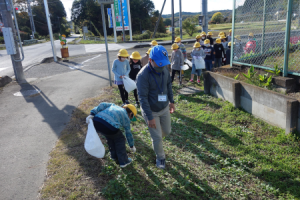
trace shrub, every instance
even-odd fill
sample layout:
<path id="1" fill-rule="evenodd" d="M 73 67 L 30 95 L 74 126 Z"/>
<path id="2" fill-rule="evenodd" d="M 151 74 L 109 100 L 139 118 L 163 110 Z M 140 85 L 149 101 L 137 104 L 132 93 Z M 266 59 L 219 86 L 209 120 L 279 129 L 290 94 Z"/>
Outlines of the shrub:
<path id="1" fill-rule="evenodd" d="M 0 36 L 0 44 L 4 44 L 4 37 Z"/>

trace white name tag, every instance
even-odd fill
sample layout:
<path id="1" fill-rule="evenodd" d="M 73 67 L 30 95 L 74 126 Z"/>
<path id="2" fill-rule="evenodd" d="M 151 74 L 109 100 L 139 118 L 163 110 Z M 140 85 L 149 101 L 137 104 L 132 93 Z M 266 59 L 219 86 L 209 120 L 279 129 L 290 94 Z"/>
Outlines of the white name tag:
<path id="1" fill-rule="evenodd" d="M 167 95 L 158 95 L 158 101 L 161 102 L 166 102 L 167 100 Z"/>

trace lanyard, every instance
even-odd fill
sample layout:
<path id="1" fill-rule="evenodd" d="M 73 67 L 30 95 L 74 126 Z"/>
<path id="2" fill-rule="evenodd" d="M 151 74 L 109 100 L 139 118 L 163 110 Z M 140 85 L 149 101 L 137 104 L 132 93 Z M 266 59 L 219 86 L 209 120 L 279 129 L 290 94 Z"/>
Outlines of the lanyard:
<path id="1" fill-rule="evenodd" d="M 157 86 L 161 92 L 162 95 L 163 93 L 163 81 L 164 83 L 163 78 L 162 76 L 162 86 L 162 87 L 161 89 L 157 81 L 150 68 L 148 64 L 148 68 L 157 85 Z M 162 75 L 163 77 L 164 75 L 164 74 L 162 71 Z"/>

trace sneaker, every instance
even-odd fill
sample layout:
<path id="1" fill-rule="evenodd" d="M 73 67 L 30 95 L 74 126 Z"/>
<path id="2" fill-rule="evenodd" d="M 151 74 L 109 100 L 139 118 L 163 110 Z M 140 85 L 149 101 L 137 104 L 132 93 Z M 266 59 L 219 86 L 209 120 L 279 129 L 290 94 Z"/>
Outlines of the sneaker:
<path id="1" fill-rule="evenodd" d="M 188 82 L 193 82 L 193 79 L 192 79 Z"/>
<path id="2" fill-rule="evenodd" d="M 126 99 L 125 104 L 129 104 L 131 103 L 127 100 Z"/>
<path id="3" fill-rule="evenodd" d="M 130 158 L 128 158 L 128 163 L 127 163 L 119 166 L 122 168 L 124 168 L 132 162 L 132 159 Z"/>
<path id="4" fill-rule="evenodd" d="M 197 83 L 200 84 L 200 80 L 197 80 Z"/>
<path id="5" fill-rule="evenodd" d="M 165 169 L 165 159 L 161 159 L 163 160 L 156 160 L 156 166 L 161 169 Z"/>
<path id="6" fill-rule="evenodd" d="M 120 106 L 122 107 L 126 105 L 126 103 L 124 103 Z"/>

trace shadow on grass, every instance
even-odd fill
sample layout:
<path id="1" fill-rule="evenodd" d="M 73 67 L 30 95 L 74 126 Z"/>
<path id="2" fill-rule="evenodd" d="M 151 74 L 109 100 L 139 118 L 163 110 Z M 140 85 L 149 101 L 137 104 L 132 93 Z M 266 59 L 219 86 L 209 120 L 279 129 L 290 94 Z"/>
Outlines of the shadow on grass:
<path id="1" fill-rule="evenodd" d="M 216 126 L 188 117 L 178 112 L 173 115 L 185 122 L 184 126 L 183 124 L 178 125 L 184 127 L 187 132 L 185 135 L 181 135 L 182 137 L 186 137 L 182 140 L 187 140 L 187 139 L 196 141 L 198 140 L 206 150 L 215 156 L 220 156 L 224 158 L 230 157 L 225 153 L 214 147 L 208 140 L 210 138 L 214 136 L 225 139 L 222 141 L 247 155 L 257 159 L 256 165 L 265 164 L 272 167 L 269 171 L 265 170 L 258 171 L 250 168 L 254 166 L 249 166 L 248 171 L 260 179 L 266 182 L 271 184 L 274 188 L 278 188 L 280 192 L 285 194 L 289 193 L 299 198 L 300 196 L 299 190 L 300 182 L 295 179 L 300 178 L 295 175 L 300 173 L 296 170 L 284 164 L 277 161 L 273 160 L 272 156 L 268 157 L 261 154 L 259 149 L 256 151 L 250 148 L 246 145 L 241 140 L 236 137 L 233 137 L 229 135 Z M 215 160 L 210 157 L 204 156 L 198 148 L 194 144 L 189 143 L 188 150 L 199 157 L 202 161 L 208 164 L 220 164 Z M 207 100 L 203 101 L 203 99 L 200 100 L 191 96 L 189 97 L 185 97 L 189 102 L 198 103 L 203 103 L 208 104 L 215 109 L 219 109 L 221 106 L 211 101 Z M 179 148 L 182 148 L 182 142 L 178 141 L 178 136 L 172 138 L 172 136 L 166 140 L 171 142 Z M 194 127 L 198 127 L 198 130 L 203 131 L 203 135 L 199 138 L 200 134 L 196 132 L 187 130 L 194 130 Z M 281 167 L 280 168 L 285 170 L 287 172 L 272 170 L 277 167 Z M 248 114 L 246 111 L 240 110 L 243 113 Z M 224 167 L 222 164 L 217 167 Z M 172 126 L 177 125 L 173 123 Z M 196 94 L 198 95 L 204 95 L 203 94 Z M 176 133 L 176 130 L 172 131 Z"/>

